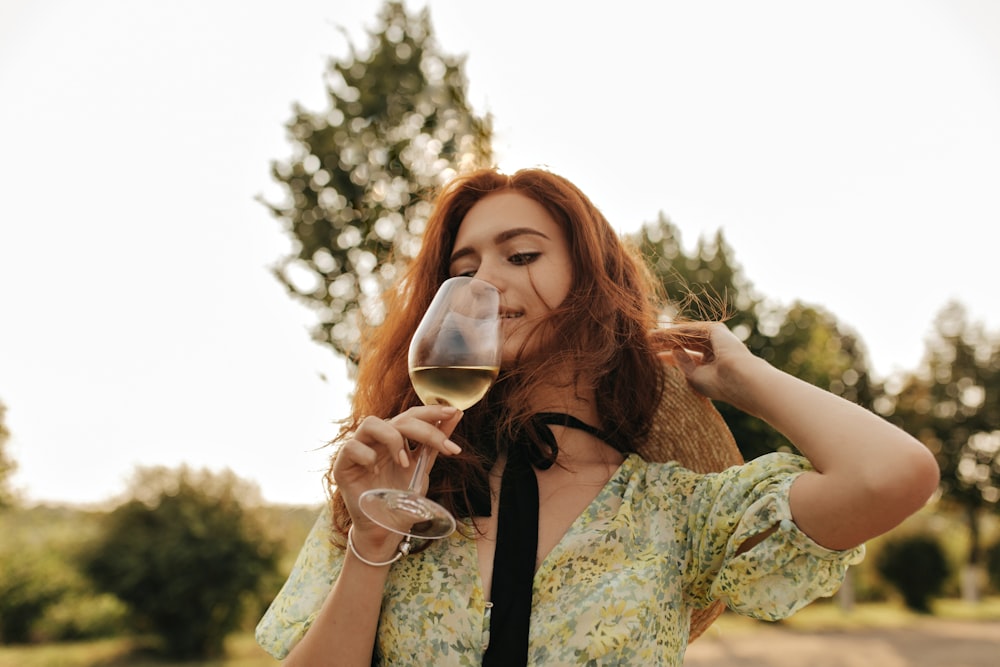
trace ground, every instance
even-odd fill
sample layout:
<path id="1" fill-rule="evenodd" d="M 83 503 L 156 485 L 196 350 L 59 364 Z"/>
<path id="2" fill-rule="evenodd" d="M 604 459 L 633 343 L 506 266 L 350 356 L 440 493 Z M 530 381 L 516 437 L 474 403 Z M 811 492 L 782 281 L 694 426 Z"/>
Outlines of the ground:
<path id="1" fill-rule="evenodd" d="M 733 625 L 719 622 L 689 646 L 684 667 L 703 667 L 724 665 L 728 667 L 888 667 L 997 667 L 1000 663 L 1000 621 L 943 620 L 929 617 L 909 623 L 904 627 L 852 628 L 848 630 L 808 631 L 775 624 L 759 623 Z"/>

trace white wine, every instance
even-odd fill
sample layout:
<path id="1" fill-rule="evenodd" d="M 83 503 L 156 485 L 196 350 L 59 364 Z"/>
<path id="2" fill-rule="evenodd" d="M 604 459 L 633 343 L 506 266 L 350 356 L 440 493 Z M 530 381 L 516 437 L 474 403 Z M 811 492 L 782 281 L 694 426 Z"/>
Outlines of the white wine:
<path id="1" fill-rule="evenodd" d="M 499 369 L 497 366 L 427 366 L 414 368 L 410 372 L 411 382 L 417 394 L 425 405 L 449 405 L 464 411 L 482 398 L 497 378 Z"/>

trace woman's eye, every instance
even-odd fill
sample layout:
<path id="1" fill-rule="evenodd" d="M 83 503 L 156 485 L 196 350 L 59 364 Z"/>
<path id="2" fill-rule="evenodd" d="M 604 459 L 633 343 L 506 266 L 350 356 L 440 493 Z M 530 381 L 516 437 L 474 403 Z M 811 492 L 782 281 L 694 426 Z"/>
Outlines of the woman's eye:
<path id="1" fill-rule="evenodd" d="M 535 261 L 539 257 L 541 253 L 535 252 L 527 252 L 525 253 L 517 253 L 511 256 L 509 260 L 512 264 L 520 266 L 529 264 Z"/>

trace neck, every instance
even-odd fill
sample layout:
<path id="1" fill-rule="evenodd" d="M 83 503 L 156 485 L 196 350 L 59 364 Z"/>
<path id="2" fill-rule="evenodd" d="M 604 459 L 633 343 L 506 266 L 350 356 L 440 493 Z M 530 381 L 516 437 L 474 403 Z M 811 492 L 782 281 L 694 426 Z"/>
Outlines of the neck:
<path id="1" fill-rule="evenodd" d="M 597 410 L 595 393 L 591 383 L 579 381 L 573 383 L 551 382 L 540 388 L 533 397 L 532 402 L 536 412 L 551 412 L 568 414 L 591 426 L 602 430 L 604 426 Z M 622 454 L 599 438 L 579 429 L 560 426 L 550 426 L 559 446 L 558 463 L 562 465 L 600 464 L 619 465 L 623 459 Z"/>
<path id="2" fill-rule="evenodd" d="M 594 427 L 601 428 L 602 424 L 596 408 L 596 397 L 593 387 L 581 380 L 564 382 L 556 379 L 539 387 L 532 396 L 531 402 L 535 412 L 552 412 L 569 414 Z"/>

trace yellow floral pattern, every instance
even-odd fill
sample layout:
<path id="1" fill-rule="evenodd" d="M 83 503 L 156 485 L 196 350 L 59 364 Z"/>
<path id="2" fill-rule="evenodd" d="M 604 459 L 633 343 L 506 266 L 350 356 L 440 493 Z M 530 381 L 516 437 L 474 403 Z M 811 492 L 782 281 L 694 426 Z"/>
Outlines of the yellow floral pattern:
<path id="1" fill-rule="evenodd" d="M 631 454 L 542 564 L 534 579 L 528 665 L 606 665 L 681 666 L 687 642 L 690 610 L 720 599 L 739 613 L 770 621 L 787 617 L 816 598 L 834 594 L 849 566 L 862 560 L 864 547 L 838 553 L 819 546 L 794 526 L 788 504 L 788 490 L 796 476 L 810 467 L 802 457 L 778 452 L 719 473 L 698 474 L 674 464 L 648 463 Z M 456 534 L 394 564 L 384 594 L 376 647 L 378 665 L 479 666 L 489 638 L 489 610 L 483 595 L 474 540 Z M 257 627 L 257 640 L 272 656 L 283 658 L 309 627 L 339 572 L 345 553 L 329 544 L 329 513 L 323 510 L 307 540 L 289 578 Z M 736 554 L 742 542 L 777 525 L 779 529 L 746 553 Z"/>

